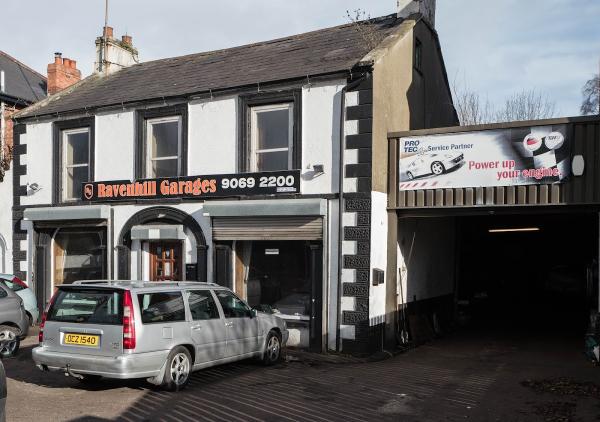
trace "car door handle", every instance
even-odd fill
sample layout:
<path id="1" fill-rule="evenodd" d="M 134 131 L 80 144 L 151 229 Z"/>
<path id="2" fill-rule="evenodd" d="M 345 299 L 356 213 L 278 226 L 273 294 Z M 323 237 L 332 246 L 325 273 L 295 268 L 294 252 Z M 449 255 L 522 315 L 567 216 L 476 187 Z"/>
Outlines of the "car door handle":
<path id="1" fill-rule="evenodd" d="M 226 322 L 225 325 L 227 327 L 233 327 L 234 323 L 233 325 L 233 322 Z"/>
<path id="2" fill-rule="evenodd" d="M 198 330 L 202 329 L 202 326 L 201 325 L 198 325 L 190 327 L 193 329 L 191 330 Z"/>

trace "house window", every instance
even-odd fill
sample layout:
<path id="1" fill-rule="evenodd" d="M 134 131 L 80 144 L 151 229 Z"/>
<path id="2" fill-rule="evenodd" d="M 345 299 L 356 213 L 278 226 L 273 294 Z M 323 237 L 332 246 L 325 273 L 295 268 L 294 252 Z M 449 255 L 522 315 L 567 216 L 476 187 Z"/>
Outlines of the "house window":
<path id="1" fill-rule="evenodd" d="M 302 106 L 302 93 L 300 89 L 281 92 L 263 92 L 259 94 L 240 96 L 239 110 L 240 122 L 239 141 L 238 145 L 240 153 L 238 160 L 238 167 L 240 172 L 255 172 L 288 170 L 301 168 L 301 137 L 302 118 L 301 114 Z"/>
<path id="2" fill-rule="evenodd" d="M 140 110 L 136 113 L 137 119 L 136 154 L 135 161 L 135 175 L 136 179 L 176 177 L 187 175 L 187 103 L 178 105 Z"/>
<path id="3" fill-rule="evenodd" d="M 151 178 L 174 177 L 181 175 L 181 143 L 182 133 L 181 116 L 150 119 L 146 120 L 146 169 L 145 178 Z"/>
<path id="4" fill-rule="evenodd" d="M 251 120 L 250 131 L 250 170 L 255 172 L 268 171 L 287 170 L 293 168 L 293 130 L 294 126 L 293 115 L 293 102 L 275 105 L 255 106 L 250 109 Z"/>
<path id="5" fill-rule="evenodd" d="M 422 45 L 421 41 L 417 38 L 415 42 L 414 59 L 414 67 L 417 71 L 422 72 Z"/>
<path id="6" fill-rule="evenodd" d="M 61 189 L 63 201 L 73 201 L 81 199 L 82 184 L 92 179 L 90 168 L 90 133 L 89 128 L 80 128 L 78 129 L 63 130 L 61 139 L 62 147 L 62 160 Z"/>

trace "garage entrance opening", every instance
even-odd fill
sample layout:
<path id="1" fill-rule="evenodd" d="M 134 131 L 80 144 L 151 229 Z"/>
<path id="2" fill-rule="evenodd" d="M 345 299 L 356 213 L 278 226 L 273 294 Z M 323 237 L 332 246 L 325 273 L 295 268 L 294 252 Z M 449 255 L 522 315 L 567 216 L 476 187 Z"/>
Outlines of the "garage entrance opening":
<path id="1" fill-rule="evenodd" d="M 455 296 L 457 324 L 479 328 L 504 329 L 533 332 L 559 331 L 583 337 L 589 318 L 590 310 L 598 310 L 598 218 L 597 214 L 540 214 L 458 218 L 457 224 L 457 272 Z"/>
<path id="2" fill-rule="evenodd" d="M 406 328 L 415 342 L 433 333 L 472 333 L 506 339 L 506 335 L 518 334 L 519 341 L 533 337 L 558 342 L 569 337 L 571 346 L 582 351 L 585 331 L 589 323 L 590 312 L 598 310 L 598 260 L 599 226 L 597 213 L 524 213 L 519 214 L 415 218 L 400 218 L 398 232 L 399 277 L 398 292 L 400 309 L 400 329 Z"/>

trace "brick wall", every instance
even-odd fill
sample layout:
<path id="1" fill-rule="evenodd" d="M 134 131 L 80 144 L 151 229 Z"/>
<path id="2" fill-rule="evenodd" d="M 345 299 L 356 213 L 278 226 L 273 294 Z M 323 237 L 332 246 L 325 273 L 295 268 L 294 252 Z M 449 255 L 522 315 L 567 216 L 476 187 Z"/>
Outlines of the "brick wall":
<path id="1" fill-rule="evenodd" d="M 13 122 L 11 119 L 12 116 L 18 109 L 5 103 L 5 119 L 1 123 L 4 128 L 5 132 L 5 141 L 3 146 L 3 159 L 0 165 L 0 182 L 4 181 L 4 176 L 6 171 L 10 169 L 13 153 Z"/>

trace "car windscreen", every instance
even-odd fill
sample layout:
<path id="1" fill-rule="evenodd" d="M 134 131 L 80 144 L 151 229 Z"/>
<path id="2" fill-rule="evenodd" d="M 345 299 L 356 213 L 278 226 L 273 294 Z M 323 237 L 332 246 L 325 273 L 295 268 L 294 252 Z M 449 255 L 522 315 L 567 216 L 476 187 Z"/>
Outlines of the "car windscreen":
<path id="1" fill-rule="evenodd" d="M 109 325 L 122 325 L 123 313 L 122 300 L 123 294 L 121 290 L 95 289 L 60 289 L 47 315 L 47 320 L 74 323 L 100 324 Z"/>

